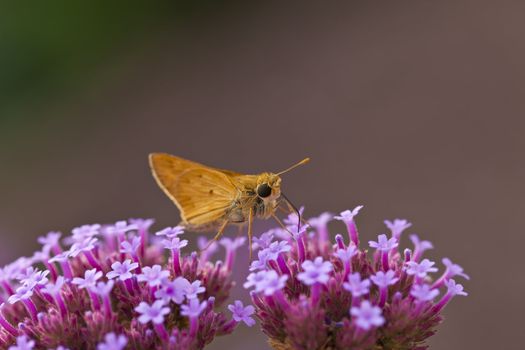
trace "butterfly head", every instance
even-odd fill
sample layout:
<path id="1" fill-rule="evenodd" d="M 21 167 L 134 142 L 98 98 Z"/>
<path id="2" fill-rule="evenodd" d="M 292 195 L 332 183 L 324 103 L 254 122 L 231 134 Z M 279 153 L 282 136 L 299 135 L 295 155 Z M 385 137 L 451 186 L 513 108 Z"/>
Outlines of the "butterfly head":
<path id="1" fill-rule="evenodd" d="M 258 176 L 257 181 L 257 185 L 255 191 L 258 197 L 265 201 L 269 201 L 274 200 L 279 197 L 281 192 L 280 189 L 281 179 L 278 175 L 271 173 L 263 173 Z"/>

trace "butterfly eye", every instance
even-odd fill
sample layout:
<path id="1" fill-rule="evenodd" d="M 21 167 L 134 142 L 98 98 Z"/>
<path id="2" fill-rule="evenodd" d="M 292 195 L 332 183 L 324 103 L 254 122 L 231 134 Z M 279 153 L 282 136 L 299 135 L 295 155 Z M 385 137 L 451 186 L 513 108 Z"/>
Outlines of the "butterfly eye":
<path id="1" fill-rule="evenodd" d="M 271 195 L 272 191 L 271 187 L 268 184 L 264 183 L 257 187 L 257 195 L 262 198 L 265 198 Z"/>

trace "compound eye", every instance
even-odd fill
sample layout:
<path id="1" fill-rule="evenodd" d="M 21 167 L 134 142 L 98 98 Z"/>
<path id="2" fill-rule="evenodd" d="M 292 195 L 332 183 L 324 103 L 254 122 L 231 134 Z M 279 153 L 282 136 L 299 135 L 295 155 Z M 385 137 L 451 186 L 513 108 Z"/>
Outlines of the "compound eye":
<path id="1" fill-rule="evenodd" d="M 265 198 L 271 195 L 272 191 L 271 187 L 268 184 L 264 183 L 257 187 L 257 195 L 262 198 Z"/>

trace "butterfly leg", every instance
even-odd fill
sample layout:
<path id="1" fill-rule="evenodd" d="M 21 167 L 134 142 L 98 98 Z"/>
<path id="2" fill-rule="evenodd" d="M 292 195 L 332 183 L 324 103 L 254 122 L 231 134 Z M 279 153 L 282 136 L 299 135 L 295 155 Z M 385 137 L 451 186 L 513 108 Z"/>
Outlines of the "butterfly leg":
<path id="1" fill-rule="evenodd" d="M 205 245 L 207 246 L 200 251 L 204 251 L 207 250 L 212 243 L 218 241 L 218 240 L 222 235 L 223 234 L 225 229 L 229 222 L 228 220 L 225 220 L 223 224 L 220 227 L 217 233 L 212 240 L 211 240 Z"/>
<path id="2" fill-rule="evenodd" d="M 253 214 L 253 210 L 254 209 L 250 208 L 248 220 L 248 236 L 249 254 L 249 260 L 251 263 L 252 259 L 252 230 Z"/>
<path id="3" fill-rule="evenodd" d="M 290 231 L 282 222 L 273 212 L 271 215 L 279 225 L 293 237 L 293 235 Z"/>

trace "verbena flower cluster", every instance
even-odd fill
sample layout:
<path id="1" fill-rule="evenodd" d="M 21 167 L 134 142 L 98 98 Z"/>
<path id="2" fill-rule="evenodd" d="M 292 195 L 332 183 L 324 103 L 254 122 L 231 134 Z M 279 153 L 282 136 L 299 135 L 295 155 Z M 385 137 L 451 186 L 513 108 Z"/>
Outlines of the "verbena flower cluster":
<path id="1" fill-rule="evenodd" d="M 359 235 L 354 218 L 363 207 L 359 206 L 353 210 L 347 210 L 336 216 L 325 213 L 308 221 L 308 225 L 300 226 L 296 215 L 291 215 L 285 220 L 286 228 L 273 229 L 254 239 L 258 259 L 252 262 L 249 275 L 244 287 L 252 290 L 251 296 L 264 332 L 269 338 L 270 345 L 276 349 L 426 349 L 425 340 L 435 333 L 435 329 L 442 319 L 441 312 L 455 295 L 467 295 L 462 286 L 454 281 L 455 277 L 468 278 L 463 269 L 446 258 L 442 260 L 445 269 L 436 279 L 430 276 L 438 272 L 435 262 L 423 257 L 423 253 L 433 247 L 430 242 L 420 240 L 416 234 L 410 236 L 414 248 L 399 250 L 399 243 L 402 232 L 412 225 L 405 220 L 384 221 L 391 235 L 380 234 L 375 241 L 369 241 L 367 245 L 372 251 L 361 248 Z M 333 243 L 330 239 L 327 225 L 332 219 L 340 220 L 347 226 L 348 238 L 338 233 Z"/>
<path id="2" fill-rule="evenodd" d="M 112 225 L 86 225 L 73 229 L 71 235 L 62 239 L 59 232 L 51 232 L 38 239 L 43 248 L 30 258 L 23 257 L 0 269 L 1 304 L 0 309 L 0 348 L 14 350 L 47 349 L 87 349 L 110 350 L 135 349 L 201 349 L 216 336 L 231 333 L 240 322 L 253 325 L 253 306 L 244 306 L 239 300 L 227 307 L 233 314 L 231 319 L 217 309 L 228 297 L 232 284 L 231 275 L 236 249 L 244 243 L 244 238 L 220 240 L 226 251 L 225 261 L 210 262 L 209 258 L 218 247 L 218 242 L 212 242 L 202 254 L 192 253 L 184 257 L 180 251 L 189 243 L 180 237 L 183 232 L 182 227 L 168 227 L 151 236 L 149 231 L 154 220 L 136 220 L 120 221 Z M 207 242 L 200 241 L 201 248 L 207 246 Z"/>

